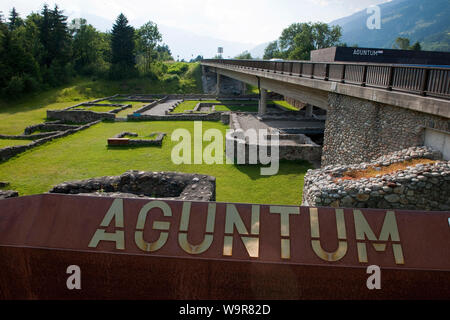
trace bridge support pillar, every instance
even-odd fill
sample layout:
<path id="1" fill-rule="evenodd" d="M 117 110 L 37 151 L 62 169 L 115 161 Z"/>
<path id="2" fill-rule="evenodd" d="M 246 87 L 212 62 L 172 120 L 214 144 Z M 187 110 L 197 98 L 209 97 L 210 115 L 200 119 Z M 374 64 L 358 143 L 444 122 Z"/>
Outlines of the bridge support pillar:
<path id="1" fill-rule="evenodd" d="M 305 116 L 309 118 L 312 118 L 313 116 L 313 106 L 309 104 L 307 104 L 305 108 Z"/>
<path id="2" fill-rule="evenodd" d="M 258 113 L 259 115 L 263 115 L 266 113 L 267 109 L 267 90 L 262 88 L 260 90 L 260 97 L 258 109 Z"/>
<path id="3" fill-rule="evenodd" d="M 220 94 L 221 82 L 220 84 L 221 77 L 219 73 L 217 73 L 216 88 L 216 94 L 219 95 L 220 95 Z"/>

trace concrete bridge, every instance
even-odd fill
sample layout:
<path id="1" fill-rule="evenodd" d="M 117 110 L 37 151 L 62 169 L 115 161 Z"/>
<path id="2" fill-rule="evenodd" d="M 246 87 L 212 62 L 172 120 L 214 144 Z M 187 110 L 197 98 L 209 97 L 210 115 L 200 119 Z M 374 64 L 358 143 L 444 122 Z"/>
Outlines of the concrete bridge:
<path id="1" fill-rule="evenodd" d="M 312 113 L 312 105 L 327 110 L 327 116 L 322 161 L 323 165 L 342 163 L 347 164 L 368 161 L 386 153 L 414 146 L 425 145 L 435 147 L 443 152 L 445 158 L 450 158 L 450 68 L 358 63 L 320 63 L 308 61 L 281 61 L 212 59 L 202 61 L 204 75 L 216 74 L 216 92 L 220 93 L 222 82 L 233 79 L 256 86 L 260 89 L 260 103 L 259 112 L 264 113 L 266 109 L 266 96 L 268 89 L 308 105 L 307 115 Z"/>

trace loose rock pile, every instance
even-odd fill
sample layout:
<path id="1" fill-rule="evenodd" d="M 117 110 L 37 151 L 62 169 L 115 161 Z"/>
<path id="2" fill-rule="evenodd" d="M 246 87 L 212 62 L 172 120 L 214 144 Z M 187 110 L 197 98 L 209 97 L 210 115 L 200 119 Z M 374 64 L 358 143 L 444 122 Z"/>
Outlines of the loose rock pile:
<path id="1" fill-rule="evenodd" d="M 363 163 L 356 165 L 340 166 L 342 165 L 329 166 L 316 170 L 309 170 L 305 177 L 303 196 L 303 204 L 313 206 L 331 206 L 336 207 L 400 209 L 423 210 L 450 210 L 450 161 L 440 161 L 428 164 L 419 164 L 390 174 L 378 175 L 373 178 L 350 179 L 350 180 L 341 179 L 345 172 L 352 170 L 362 170 L 372 167 L 380 167 L 414 159 L 422 158 L 435 160 L 440 158 L 440 152 L 424 147 L 413 147 L 383 156 L 370 163 Z"/>
<path id="2" fill-rule="evenodd" d="M 172 172 L 155 172 L 133 171 L 128 171 L 119 176 L 108 176 L 79 181 L 66 182 L 58 185 L 53 188 L 49 193 L 78 194 L 82 194 L 98 196 L 120 197 L 159 198 L 183 200 L 215 201 L 215 177 L 203 175 Z"/>
<path id="3" fill-rule="evenodd" d="M 0 190 L 0 199 L 12 198 L 13 197 L 18 197 L 18 192 L 13 190 Z M 0 189 L 2 189 L 8 186 L 10 184 L 7 182 L 0 182 Z"/>

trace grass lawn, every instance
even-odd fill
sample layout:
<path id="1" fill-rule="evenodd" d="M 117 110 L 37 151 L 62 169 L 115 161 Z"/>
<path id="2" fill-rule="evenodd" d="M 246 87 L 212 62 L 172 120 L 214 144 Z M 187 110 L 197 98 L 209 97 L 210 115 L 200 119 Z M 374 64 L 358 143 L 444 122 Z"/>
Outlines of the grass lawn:
<path id="1" fill-rule="evenodd" d="M 256 104 L 226 104 L 224 105 L 217 105 L 215 108 L 216 111 L 230 111 L 239 112 L 237 111 L 246 112 L 258 112 L 258 105 Z"/>
<path id="2" fill-rule="evenodd" d="M 131 114 L 143 106 L 149 104 L 149 102 L 143 102 L 125 101 L 111 101 L 111 103 L 117 103 L 126 105 L 131 104 L 132 106 L 133 107 L 129 108 L 123 110 L 116 114 L 117 117 L 125 117 L 129 114 Z"/>
<path id="3" fill-rule="evenodd" d="M 275 204 L 300 204 L 303 184 L 303 177 L 310 165 L 304 162 L 282 162 L 277 176 L 261 176 L 258 165 L 194 165 L 183 164 L 175 165 L 171 160 L 171 149 L 178 143 L 170 141 L 170 133 L 177 128 L 183 127 L 193 132 L 193 122 L 165 122 L 106 122 L 98 124 L 88 129 L 60 139 L 55 140 L 21 154 L 7 161 L 0 164 L 0 181 L 11 181 L 10 188 L 19 191 L 20 195 L 26 195 L 40 193 L 49 191 L 53 185 L 66 181 L 91 178 L 108 175 L 118 175 L 128 170 L 165 171 L 176 171 L 214 175 L 217 179 L 217 201 L 243 202 Z M 147 135 L 151 132 L 164 132 L 168 134 L 164 140 L 162 147 L 131 148 L 107 148 L 107 139 L 123 131 L 137 132 L 140 136 Z M 203 130 L 214 128 L 221 130 L 224 134 L 227 127 L 218 122 L 203 122 Z M 204 147 L 209 143 L 204 143 Z"/>
<path id="4" fill-rule="evenodd" d="M 268 101 L 268 103 L 272 103 L 284 108 L 288 110 L 289 111 L 297 111 L 299 110 L 295 107 L 291 105 L 287 102 L 283 100 L 275 100 L 273 101 Z"/>
<path id="5" fill-rule="evenodd" d="M 137 93 L 160 94 L 175 93 L 179 94 L 186 93 L 201 93 L 201 69 L 199 63 L 189 63 L 188 70 L 177 79 L 168 81 L 163 81 L 156 79 L 142 78 L 128 79 L 119 81 L 101 80 L 90 78 L 76 78 L 70 84 L 40 92 L 35 92 L 14 100 L 8 99 L 0 100 L 0 134 L 20 134 L 28 126 L 33 124 L 42 123 L 46 117 L 46 110 L 51 109 L 61 109 L 92 100 L 117 94 L 130 94 Z M 119 117 L 124 117 L 133 110 L 127 109 L 118 114 Z M 137 104 L 135 110 L 139 108 Z"/>
<path id="6" fill-rule="evenodd" d="M 198 103 L 219 103 L 225 105 L 217 105 L 215 109 L 218 111 L 240 111 L 253 112 L 257 112 L 258 107 L 257 106 L 257 101 L 241 101 L 237 102 L 228 100 L 203 100 L 201 101 L 184 101 L 175 108 L 172 113 L 182 113 L 195 108 Z"/>
<path id="7" fill-rule="evenodd" d="M 29 144 L 33 142 L 32 140 L 22 140 L 16 139 L 18 140 L 12 139 L 0 139 L 0 149 L 7 147 L 18 145 L 24 145 Z"/>
<path id="8" fill-rule="evenodd" d="M 217 105 L 215 109 L 218 111 L 231 111 L 238 112 L 236 111 L 251 112 L 258 112 L 258 102 L 250 100 L 237 102 L 228 100 L 203 100 L 201 101 L 184 101 L 175 108 L 171 113 L 181 113 L 185 112 L 189 110 L 193 110 L 197 104 L 201 102 L 206 103 L 220 103 L 225 105 Z M 289 111 L 297 111 L 297 109 L 285 101 L 281 100 L 276 100 L 274 101 L 270 100 L 266 103 L 271 104 L 275 104 Z"/>
<path id="9" fill-rule="evenodd" d="M 108 112 L 115 109 L 117 109 L 120 107 L 106 106 L 80 106 L 73 109 L 71 110 L 84 110 L 96 112 Z"/>
<path id="10" fill-rule="evenodd" d="M 282 162 L 277 176 L 261 176 L 259 165 L 175 165 L 171 160 L 171 151 L 176 142 L 171 142 L 170 135 L 174 130 L 181 127 L 193 131 L 193 122 L 162 122 L 105 122 L 69 136 L 52 141 L 25 152 L 0 164 L 0 181 L 11 181 L 10 188 L 19 191 L 19 195 L 30 195 L 49 191 L 53 185 L 66 181 L 110 175 L 118 175 L 128 170 L 175 171 L 213 175 L 217 178 L 217 201 L 265 203 L 270 204 L 300 204 L 303 185 L 303 177 L 310 165 L 305 162 Z M 40 123 L 46 120 L 46 109 L 62 109 L 83 102 L 120 93 L 200 93 L 201 83 L 197 74 L 194 80 L 187 77 L 178 83 L 168 83 L 141 78 L 121 81 L 95 81 L 91 79 L 77 79 L 70 85 L 33 94 L 17 100 L 0 100 L 0 134 L 21 134 L 27 126 Z M 107 139 L 124 131 L 135 132 L 141 136 L 148 136 L 153 132 L 164 132 L 168 134 L 165 138 L 162 147 L 124 148 L 107 148 Z M 133 104 L 132 108 L 124 110 L 117 115 L 122 118 L 146 104 L 139 102 L 120 102 L 124 104 Z M 203 122 L 203 129 L 216 128 L 224 133 L 227 127 L 219 122 Z M 193 109 L 199 101 L 187 101 L 174 111 L 181 112 Z M 8 145 L 29 144 L 29 140 L 9 140 L 1 139 L 0 142 Z M 187 73 L 199 73 L 198 65 L 191 64 Z M 201 102 L 220 102 L 213 100 Z"/>
<path id="11" fill-rule="evenodd" d="M 179 104 L 172 112 L 173 113 L 183 113 L 189 110 L 193 110 L 196 106 L 197 104 L 201 102 L 204 103 L 220 103 L 219 101 L 215 100 L 207 100 L 197 101 L 193 101 L 187 100 L 189 101 L 184 101 Z"/>

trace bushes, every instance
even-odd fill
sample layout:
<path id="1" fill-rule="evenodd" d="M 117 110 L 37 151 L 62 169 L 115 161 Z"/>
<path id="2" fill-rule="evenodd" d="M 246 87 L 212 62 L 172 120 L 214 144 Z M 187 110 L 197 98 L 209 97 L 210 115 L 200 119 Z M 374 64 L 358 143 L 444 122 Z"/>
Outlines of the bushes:
<path id="1" fill-rule="evenodd" d="M 189 68 L 189 64 L 188 63 L 180 62 L 172 62 L 174 63 L 169 63 L 168 66 L 167 73 L 172 74 L 181 75 L 187 72 Z"/>
<path id="2" fill-rule="evenodd" d="M 22 75 L 24 76 L 12 76 L 7 85 L 2 91 L 2 95 L 12 98 L 18 98 L 22 94 L 32 92 L 40 88 L 39 81 L 33 77 L 27 74 Z"/>
<path id="3" fill-rule="evenodd" d="M 24 85 L 24 81 L 22 77 L 18 76 L 12 76 L 5 90 L 6 95 L 12 97 L 18 97 L 23 91 L 25 86 Z"/>
<path id="4" fill-rule="evenodd" d="M 133 78 L 138 76 L 138 73 L 136 68 L 123 63 L 118 63 L 116 64 L 112 64 L 109 71 L 109 79 L 114 80 L 119 80 Z"/>

